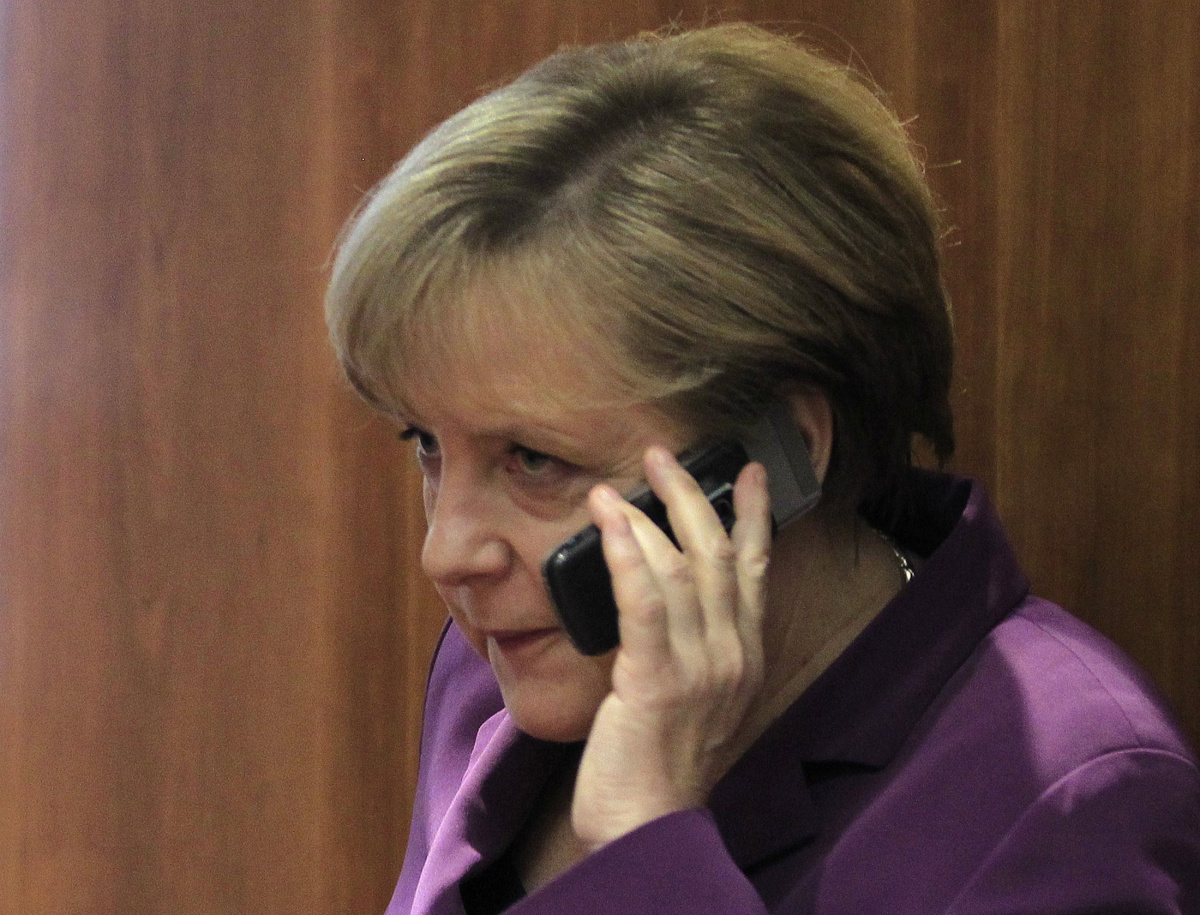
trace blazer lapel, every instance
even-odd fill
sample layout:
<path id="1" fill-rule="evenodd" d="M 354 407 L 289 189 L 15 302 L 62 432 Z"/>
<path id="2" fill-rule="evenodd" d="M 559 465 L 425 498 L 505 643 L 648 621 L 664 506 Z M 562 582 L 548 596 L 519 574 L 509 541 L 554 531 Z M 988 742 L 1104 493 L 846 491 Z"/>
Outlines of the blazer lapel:
<path id="1" fill-rule="evenodd" d="M 505 710 L 500 710 L 480 728 L 464 778 L 434 836 L 413 898 L 412 915 L 464 915 L 458 883 L 471 871 L 498 858 L 514 840 L 566 747 L 538 740 L 521 733 Z"/>

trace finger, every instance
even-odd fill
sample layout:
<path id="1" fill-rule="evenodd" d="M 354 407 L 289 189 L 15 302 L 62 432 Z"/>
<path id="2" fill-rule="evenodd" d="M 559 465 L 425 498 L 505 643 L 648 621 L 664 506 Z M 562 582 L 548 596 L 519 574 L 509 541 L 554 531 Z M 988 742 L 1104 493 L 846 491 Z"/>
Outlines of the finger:
<path id="1" fill-rule="evenodd" d="M 767 580 L 772 534 L 772 527 L 767 476 L 762 464 L 750 463 L 740 473 L 734 489 L 735 524 L 730 536 L 736 555 L 736 573 L 740 605 L 737 624 L 743 645 L 747 647 L 747 664 L 761 675 L 762 655 L 762 628 L 767 596 Z"/>
<path id="2" fill-rule="evenodd" d="M 634 533 L 631 512 L 635 510 L 608 485 L 598 485 L 589 492 L 588 504 L 594 522 L 600 530 L 603 554 L 611 576 L 614 597 L 618 610 L 618 628 L 622 649 L 637 655 L 647 653 L 654 657 L 670 651 L 665 597 L 649 565 L 639 539 Z"/>
<path id="3" fill-rule="evenodd" d="M 765 566 L 769 554 L 772 537 L 772 522 L 766 472 L 761 464 L 751 462 L 742 469 L 734 487 L 735 524 L 731 531 L 731 541 L 738 559 L 756 562 Z"/>
<path id="4" fill-rule="evenodd" d="M 666 506 L 672 528 L 687 559 L 689 572 L 694 581 L 707 637 L 718 640 L 733 637 L 734 618 L 738 606 L 737 583 L 735 566 L 736 552 L 715 510 L 694 478 L 665 449 L 653 448 L 647 451 L 645 462 L 648 482 Z"/>
<path id="5" fill-rule="evenodd" d="M 659 527 L 635 507 L 629 506 L 629 518 L 634 536 L 638 541 L 648 568 L 656 583 L 665 603 L 668 634 L 674 655 L 686 657 L 696 652 L 706 629 L 692 564 Z"/>

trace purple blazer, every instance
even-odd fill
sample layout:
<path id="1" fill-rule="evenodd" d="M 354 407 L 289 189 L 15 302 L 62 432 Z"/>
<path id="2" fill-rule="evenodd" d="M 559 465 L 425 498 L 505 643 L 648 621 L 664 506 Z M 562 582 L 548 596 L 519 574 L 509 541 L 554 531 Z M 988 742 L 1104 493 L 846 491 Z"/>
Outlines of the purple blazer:
<path id="1" fill-rule="evenodd" d="M 1113 644 L 1059 608 L 1031 595 L 997 519 L 979 485 L 941 475 L 918 474 L 919 508 L 895 533 L 900 541 L 929 557 L 920 572 L 716 786 L 708 807 L 665 816 L 610 844 L 508 910 L 515 915 L 756 913 L 931 913 L 1200 912 L 1200 775 L 1195 757 L 1149 682 Z M 417 797 L 404 867 L 387 915 L 463 915 L 459 880 L 501 856 L 519 829 L 564 748 L 523 735 L 506 714 L 489 667 L 450 624 L 436 654 L 428 686 Z"/>

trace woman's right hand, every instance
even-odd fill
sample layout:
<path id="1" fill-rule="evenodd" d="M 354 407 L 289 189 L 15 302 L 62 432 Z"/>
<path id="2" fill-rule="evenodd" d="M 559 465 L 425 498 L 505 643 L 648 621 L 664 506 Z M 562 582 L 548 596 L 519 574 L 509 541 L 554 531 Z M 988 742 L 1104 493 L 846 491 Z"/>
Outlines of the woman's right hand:
<path id="1" fill-rule="evenodd" d="M 765 469 L 754 462 L 743 469 L 734 487 L 735 526 L 728 535 L 698 484 L 665 448 L 650 448 L 644 458 L 646 478 L 657 496 L 664 502 L 679 548 L 650 520 L 606 485 L 594 488 L 588 502 L 599 529 L 619 611 L 621 643 L 614 662 L 611 691 L 599 708 L 580 763 L 571 812 L 574 830 L 589 852 L 667 813 L 704 805 L 713 786 L 748 746 L 743 724 L 763 682 L 763 622 L 771 528 Z"/>

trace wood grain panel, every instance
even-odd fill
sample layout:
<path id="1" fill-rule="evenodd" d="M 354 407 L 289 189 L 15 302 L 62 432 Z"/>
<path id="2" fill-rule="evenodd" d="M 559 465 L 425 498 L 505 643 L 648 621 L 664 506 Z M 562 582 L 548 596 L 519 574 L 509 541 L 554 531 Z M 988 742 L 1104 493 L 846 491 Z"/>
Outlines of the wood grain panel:
<path id="1" fill-rule="evenodd" d="M 1200 607 L 1197 564 L 1187 548 L 1196 532 L 1196 442 L 1200 429 L 1199 399 L 1191 349 L 1197 318 L 1195 248 L 1197 217 L 1197 40 L 1200 21 L 1186 3 L 1116 5 L 1102 18 L 1070 3 L 1003 4 L 999 32 L 1000 85 L 997 140 L 999 229 L 995 256 L 1000 278 L 997 338 L 996 496 L 1037 588 L 1106 631 L 1142 662 L 1166 688 L 1194 735 L 1200 734 Z"/>
<path id="2" fill-rule="evenodd" d="M 916 90 L 911 114 L 914 138 L 924 148 L 928 178 L 945 207 L 944 271 L 952 302 L 956 342 L 955 382 L 952 395 L 957 443 L 954 468 L 981 479 L 990 489 L 995 486 L 996 332 L 999 303 L 994 251 L 998 214 L 1001 210 L 996 197 L 996 139 L 999 126 L 994 115 L 998 78 L 995 14 L 991 4 L 948 1 L 922 4 L 917 30 Z"/>
<path id="3" fill-rule="evenodd" d="M 308 7 L 250 8 L 238 3 L 132 5 L 94 0 L 85 4 L 15 3 L 9 7 L 5 92 L 3 403 L 5 441 L 2 503 L 5 640 L 0 676 L 5 741 L 0 912 L 265 912 L 322 909 L 331 897 L 361 905 L 365 892 L 341 893 L 366 861 L 376 909 L 405 824 L 370 813 L 397 790 L 363 716 L 384 722 L 407 693 L 397 658 L 388 515 L 363 513 L 373 502 L 391 504 L 384 457 L 356 479 L 344 470 L 363 460 L 363 415 L 344 394 L 325 348 L 319 310 L 324 263 L 334 227 L 316 169 L 322 149 L 317 65 L 324 35 Z M 368 823 L 388 852 L 384 867 L 360 844 Z M 334 841 L 348 818 L 356 823 L 355 844 Z"/>
<path id="4" fill-rule="evenodd" d="M 422 521 L 417 476 L 405 448 L 346 393 L 326 348 L 320 313 L 325 261 L 338 228 L 359 197 L 428 129 L 487 87 L 506 80 L 557 47 L 722 16 L 772 22 L 866 66 L 912 125 L 952 225 L 946 261 L 959 341 L 957 466 L 988 482 L 1038 588 L 1111 634 L 1149 668 L 1200 738 L 1200 572 L 1190 550 L 1200 536 L 1200 320 L 1200 164 L 1200 23 L 1187 0 L 1114 4 L 1102 18 L 1070 2 L 956 3 L 949 0 L 741 0 L 724 4 L 638 0 L 309 0 L 296 4 L 13 0 L 0 13 L 0 757 L 0 913 L 380 912 L 401 864 L 415 772 L 425 667 L 444 612 L 418 570 Z"/>

